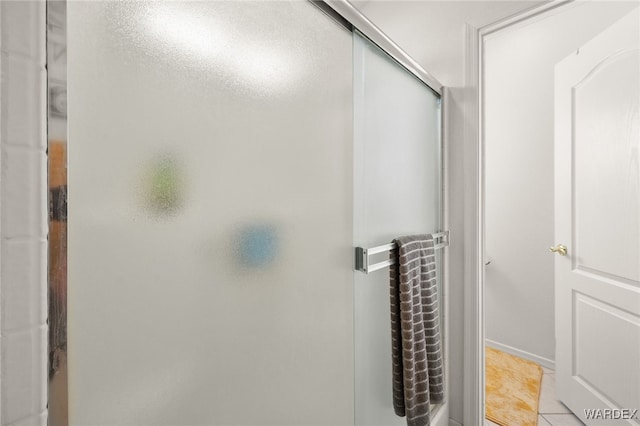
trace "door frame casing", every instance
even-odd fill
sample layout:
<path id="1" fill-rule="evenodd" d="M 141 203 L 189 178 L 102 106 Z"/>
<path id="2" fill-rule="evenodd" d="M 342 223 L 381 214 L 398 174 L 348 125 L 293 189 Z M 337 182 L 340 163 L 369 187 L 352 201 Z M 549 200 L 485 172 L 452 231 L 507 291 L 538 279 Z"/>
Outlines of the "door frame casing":
<path id="1" fill-rule="evenodd" d="M 485 368 L 484 291 L 485 282 L 484 261 L 486 257 L 485 236 L 485 140 L 484 127 L 485 117 L 484 44 L 487 37 L 501 31 L 528 24 L 533 19 L 546 15 L 558 13 L 566 6 L 578 0 L 552 0 L 525 10 L 482 27 L 466 24 L 465 102 L 464 157 L 463 161 L 464 173 L 464 310 L 464 410 L 463 417 L 465 425 L 477 425 L 484 424 L 485 412 L 485 381 L 484 372 Z"/>

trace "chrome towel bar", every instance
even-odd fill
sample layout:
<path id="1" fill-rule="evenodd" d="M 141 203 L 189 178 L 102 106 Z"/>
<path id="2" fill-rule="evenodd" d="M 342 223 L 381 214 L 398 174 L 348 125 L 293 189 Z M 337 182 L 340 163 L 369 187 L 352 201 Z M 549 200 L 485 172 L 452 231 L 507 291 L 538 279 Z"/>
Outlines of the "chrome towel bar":
<path id="1" fill-rule="evenodd" d="M 374 271 L 387 267 L 393 264 L 394 260 L 388 259 L 378 263 L 370 264 L 369 261 L 369 256 L 385 252 L 388 252 L 395 248 L 395 244 L 388 244 L 370 248 L 355 247 L 355 266 L 356 270 L 363 272 L 367 274 Z M 434 239 L 434 249 L 438 249 L 449 246 L 449 231 L 444 231 L 438 233 L 432 234 Z"/>

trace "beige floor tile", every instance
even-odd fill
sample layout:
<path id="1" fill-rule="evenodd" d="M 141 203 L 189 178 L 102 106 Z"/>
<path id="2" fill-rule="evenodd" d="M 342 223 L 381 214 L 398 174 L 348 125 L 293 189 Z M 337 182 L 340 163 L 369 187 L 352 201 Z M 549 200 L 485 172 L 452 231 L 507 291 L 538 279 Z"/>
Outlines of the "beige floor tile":
<path id="1" fill-rule="evenodd" d="M 551 426 L 582 426 L 584 425 L 577 417 L 572 414 L 545 414 L 543 416 Z"/>
<path id="2" fill-rule="evenodd" d="M 551 424 L 545 420 L 541 415 L 538 415 L 538 426 L 548 426 Z"/>
<path id="3" fill-rule="evenodd" d="M 538 412 L 542 414 L 557 414 L 570 413 L 570 410 L 557 399 L 555 391 L 555 374 L 544 374 L 542 382 L 540 399 Z"/>
<path id="4" fill-rule="evenodd" d="M 487 419 L 485 419 L 485 421 L 484 426 L 500 426 L 495 423 Z"/>

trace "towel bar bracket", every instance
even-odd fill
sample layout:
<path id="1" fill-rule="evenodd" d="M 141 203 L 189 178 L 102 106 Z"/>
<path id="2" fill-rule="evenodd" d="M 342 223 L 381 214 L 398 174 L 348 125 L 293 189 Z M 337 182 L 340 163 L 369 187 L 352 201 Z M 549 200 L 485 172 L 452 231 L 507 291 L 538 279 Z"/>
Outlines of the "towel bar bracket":
<path id="1" fill-rule="evenodd" d="M 360 247 L 355 247 L 355 269 L 360 271 L 364 271 L 368 270 L 368 253 L 367 249 Z"/>
<path id="2" fill-rule="evenodd" d="M 355 270 L 362 272 L 366 274 L 373 272 L 392 265 L 394 262 L 390 259 L 385 260 L 371 265 L 369 257 L 379 253 L 388 252 L 395 248 L 395 244 L 387 244 L 385 245 L 369 248 L 355 247 Z M 449 246 L 449 230 L 433 234 L 434 240 L 434 249 L 444 248 Z"/>

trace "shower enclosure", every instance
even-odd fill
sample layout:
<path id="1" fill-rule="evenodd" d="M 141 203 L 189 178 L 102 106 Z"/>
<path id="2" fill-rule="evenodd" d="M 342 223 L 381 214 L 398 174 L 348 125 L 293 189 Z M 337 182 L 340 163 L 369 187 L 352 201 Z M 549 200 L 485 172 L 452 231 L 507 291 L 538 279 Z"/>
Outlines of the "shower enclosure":
<path id="1" fill-rule="evenodd" d="M 394 415 L 392 404 L 388 269 L 363 273 L 354 269 L 354 247 L 381 246 L 402 235 L 444 231 L 440 85 L 346 2 L 102 2 L 59 2 L 49 8 L 49 130 L 52 211 L 68 209 L 66 213 L 51 215 L 50 259 L 51 353 L 50 424 L 223 425 L 403 425 L 405 420 Z M 445 250 L 438 250 L 441 313 L 445 288 Z M 432 409 L 435 425 L 449 424 L 447 402 Z M 55 56 L 52 45 L 66 29 L 65 54 Z M 54 103 L 66 93 L 68 104 Z"/>

